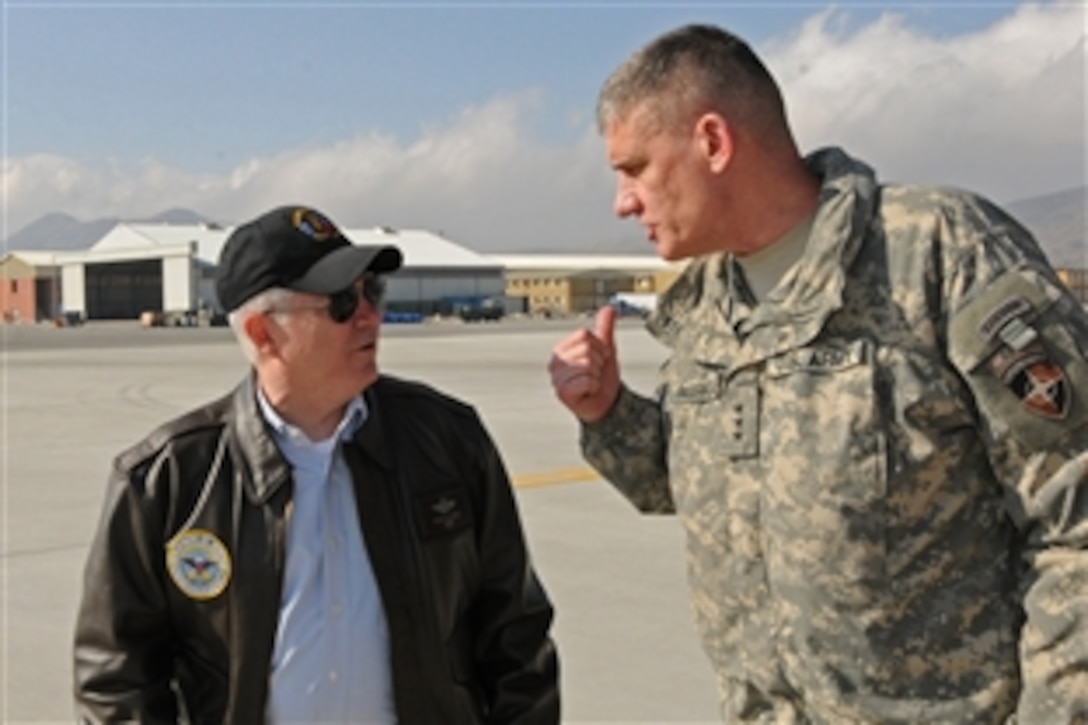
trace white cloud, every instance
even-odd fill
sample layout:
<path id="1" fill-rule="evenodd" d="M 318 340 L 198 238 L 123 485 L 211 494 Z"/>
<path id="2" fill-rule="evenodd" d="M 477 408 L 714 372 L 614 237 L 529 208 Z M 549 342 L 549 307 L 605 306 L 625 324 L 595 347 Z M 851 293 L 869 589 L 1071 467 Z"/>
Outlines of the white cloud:
<path id="1" fill-rule="evenodd" d="M 430 128 L 417 139 L 404 145 L 380 134 L 364 134 L 324 147 L 296 149 L 271 157 L 250 159 L 222 177 L 187 174 L 149 160 L 134 166 L 109 163 L 94 167 L 67 159 L 40 155 L 7 160 L 3 170 L 3 188 L 8 204 L 10 233 L 48 211 L 63 211 L 84 220 L 106 216 L 141 217 L 172 207 L 188 207 L 225 224 L 243 221 L 279 203 L 308 203 L 319 207 L 345 227 L 382 225 L 440 230 L 457 241 L 482 249 L 501 250 L 544 247 L 558 240 L 570 248 L 603 235 L 614 238 L 624 230 L 612 220 L 610 209 L 610 179 L 600 140 L 588 124 L 577 144 L 551 147 L 533 139 L 526 129 L 527 116 L 538 101 L 531 95 L 497 100 L 482 106 L 465 109 L 449 124 Z"/>
<path id="2" fill-rule="evenodd" d="M 611 215 L 611 178 L 588 108 L 564 111 L 580 135 L 569 145 L 547 144 L 531 131 L 529 122 L 543 103 L 537 94 L 529 93 L 465 109 L 453 120 L 429 127 L 408 143 L 366 131 L 331 145 L 293 149 L 274 156 L 251 159 L 225 174 L 189 173 L 148 158 L 133 165 L 110 160 L 94 165 L 46 154 L 9 158 L 3 162 L 2 183 L 9 234 L 47 212 L 61 211 L 86 220 L 107 216 L 142 217 L 173 207 L 187 207 L 225 223 L 240 222 L 278 203 L 312 202 L 345 226 L 386 225 L 442 231 L 452 239 L 486 251 L 550 247 L 574 249 L 626 236 L 633 252 L 645 250 L 634 224 L 617 222 Z M 842 11 L 828 11 L 812 17 L 797 32 L 760 48 L 781 83 L 802 148 L 838 143 L 875 166 L 884 179 L 955 184 L 975 189 L 1004 202 L 1085 183 L 1085 33 L 1083 8 L 1076 4 L 1025 4 L 989 29 L 944 39 L 925 35 L 892 12 L 864 27 L 848 32 Z"/>
<path id="3" fill-rule="evenodd" d="M 795 35 L 764 48 L 767 62 L 782 84 L 799 143 L 807 149 L 838 143 L 873 164 L 883 179 L 962 185 L 1006 202 L 1085 184 L 1085 12 L 1080 3 L 1024 4 L 1003 20 L 979 32 L 943 39 L 932 38 L 905 23 L 901 15 L 890 13 L 852 33 L 845 32 L 839 16 L 829 11 L 810 18 Z"/>

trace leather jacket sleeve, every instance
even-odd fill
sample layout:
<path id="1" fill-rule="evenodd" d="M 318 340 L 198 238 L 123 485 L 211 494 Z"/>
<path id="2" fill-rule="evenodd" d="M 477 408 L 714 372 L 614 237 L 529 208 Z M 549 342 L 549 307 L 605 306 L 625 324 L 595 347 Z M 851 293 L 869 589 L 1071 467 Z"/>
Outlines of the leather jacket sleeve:
<path id="1" fill-rule="evenodd" d="M 164 590 L 162 557 L 154 554 L 162 551 L 162 532 L 155 522 L 163 520 L 155 497 L 145 484 L 146 466 L 126 473 L 116 463 L 109 482 L 102 518 L 84 572 L 84 589 L 77 620 L 74 651 L 75 697 L 78 719 L 82 722 L 114 722 L 118 721 L 173 722 L 177 720 L 177 703 L 171 686 L 174 670 L 170 623 Z"/>
<path id="2" fill-rule="evenodd" d="M 483 484 L 479 489 L 485 499 L 477 503 L 482 514 L 478 530 L 482 582 L 470 615 L 475 634 L 477 668 L 488 703 L 487 720 L 496 723 L 555 723 L 559 721 L 558 668 L 556 651 L 548 633 L 553 616 L 553 609 L 532 567 L 506 470 L 490 438 L 481 431 L 484 443 L 477 460 L 472 462 L 473 472 Z"/>

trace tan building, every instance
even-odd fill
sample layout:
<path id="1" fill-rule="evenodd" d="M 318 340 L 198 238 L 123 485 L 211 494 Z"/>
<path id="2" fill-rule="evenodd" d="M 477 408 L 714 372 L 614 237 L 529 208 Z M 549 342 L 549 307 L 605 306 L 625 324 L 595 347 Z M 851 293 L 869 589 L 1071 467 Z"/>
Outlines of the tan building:
<path id="1" fill-rule="evenodd" d="M 557 315 L 580 314 L 593 311 L 612 300 L 614 295 L 629 293 L 645 293 L 660 294 L 672 284 L 684 267 L 684 263 L 670 263 L 653 256 L 619 255 L 488 255 L 505 268 L 506 296 L 525 299 L 524 310 L 539 315 Z M 1058 268 L 1057 273 L 1060 279 L 1082 303 L 1088 304 L 1088 269 Z"/>
<path id="2" fill-rule="evenodd" d="M 1065 284 L 1078 300 L 1085 304 L 1088 304 L 1088 269 L 1060 268 L 1056 270 L 1061 281 Z"/>
<path id="3" fill-rule="evenodd" d="M 675 280 L 683 266 L 649 256 L 622 255 L 488 255 L 505 268 L 506 296 L 525 299 L 525 311 L 538 315 L 564 315 L 590 312 L 608 303 L 616 294 L 627 293 L 659 294 Z"/>
<path id="4" fill-rule="evenodd" d="M 0 321 L 4 323 L 35 322 L 52 319 L 58 315 L 58 304 L 61 297 L 59 271 L 53 252 L 29 251 L 15 251 L 0 257 Z"/>

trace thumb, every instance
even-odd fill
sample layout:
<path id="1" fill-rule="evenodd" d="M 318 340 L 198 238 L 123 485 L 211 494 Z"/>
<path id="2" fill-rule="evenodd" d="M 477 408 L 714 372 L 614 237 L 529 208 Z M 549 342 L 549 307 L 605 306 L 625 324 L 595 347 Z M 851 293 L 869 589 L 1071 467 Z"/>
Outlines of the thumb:
<path id="1" fill-rule="evenodd" d="M 612 305 L 605 305 L 598 310 L 595 320 L 595 328 L 594 333 L 610 351 L 614 349 L 614 329 L 617 311 Z"/>

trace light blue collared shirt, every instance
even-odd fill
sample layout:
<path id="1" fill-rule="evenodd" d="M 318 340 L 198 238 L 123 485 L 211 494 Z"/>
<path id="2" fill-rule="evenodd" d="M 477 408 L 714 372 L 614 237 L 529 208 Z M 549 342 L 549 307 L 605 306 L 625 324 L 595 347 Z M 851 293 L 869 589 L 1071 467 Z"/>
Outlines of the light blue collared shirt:
<path id="1" fill-rule="evenodd" d="M 361 395 L 350 402 L 334 434 L 325 440 L 313 442 L 301 431 L 283 420 L 258 390 L 259 408 L 272 429 L 275 442 L 293 469 L 294 488 L 287 529 L 286 564 L 270 676 L 267 716 L 270 723 L 395 723 L 396 717 L 393 698 L 387 623 L 368 554 L 361 535 L 352 481 L 339 444 L 353 435 L 369 415 Z"/>

